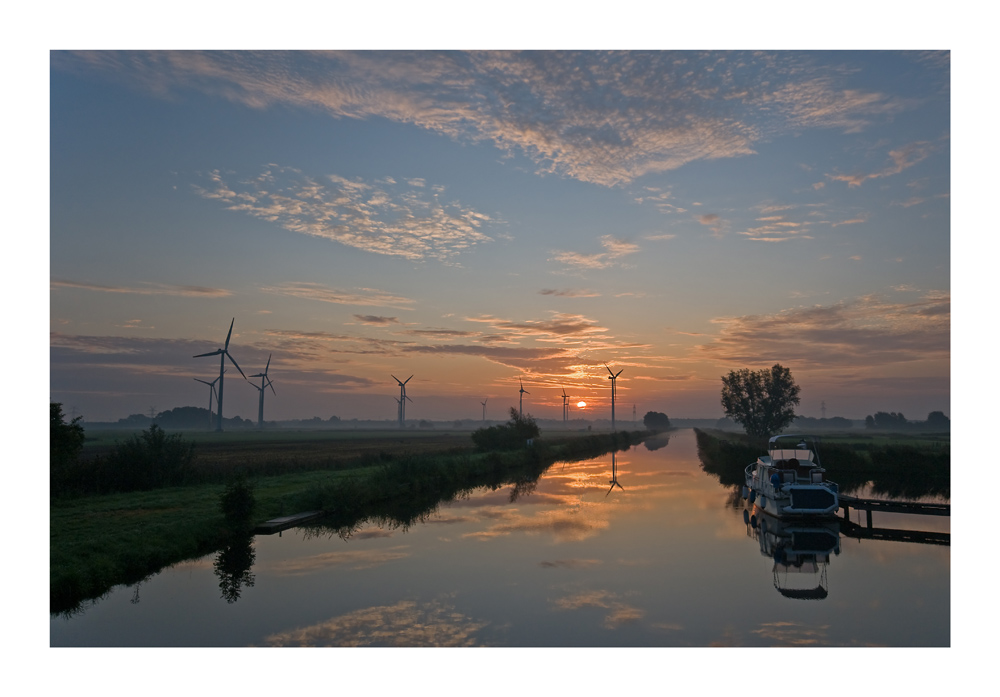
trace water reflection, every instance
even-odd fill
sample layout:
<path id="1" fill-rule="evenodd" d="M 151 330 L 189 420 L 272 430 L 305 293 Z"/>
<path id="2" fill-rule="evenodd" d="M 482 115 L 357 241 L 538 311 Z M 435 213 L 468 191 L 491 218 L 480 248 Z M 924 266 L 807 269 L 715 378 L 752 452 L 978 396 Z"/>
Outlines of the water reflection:
<path id="1" fill-rule="evenodd" d="M 219 551 L 213 565 L 213 570 L 219 581 L 219 587 L 221 591 L 221 597 L 231 604 L 239 600 L 244 587 L 254 587 L 255 578 L 251 570 L 256 559 L 255 551 L 252 542 L 254 537 L 240 537 L 234 539 L 223 549 Z"/>
<path id="2" fill-rule="evenodd" d="M 611 486 L 606 496 L 609 495 L 614 488 L 616 486 L 624 491 L 624 489 L 618 481 L 617 476 L 618 471 L 617 468 L 617 460 L 616 453 L 612 452 L 612 478 L 610 481 Z"/>
<path id="3" fill-rule="evenodd" d="M 757 540 L 761 555 L 773 560 L 772 570 L 774 587 L 782 596 L 793 599 L 814 600 L 824 600 L 829 594 L 827 571 L 831 555 L 840 555 L 840 529 L 838 519 L 800 519 L 788 520 L 776 518 L 766 514 L 758 506 L 753 506 L 753 511 L 744 508 L 744 519 L 748 537 Z"/>

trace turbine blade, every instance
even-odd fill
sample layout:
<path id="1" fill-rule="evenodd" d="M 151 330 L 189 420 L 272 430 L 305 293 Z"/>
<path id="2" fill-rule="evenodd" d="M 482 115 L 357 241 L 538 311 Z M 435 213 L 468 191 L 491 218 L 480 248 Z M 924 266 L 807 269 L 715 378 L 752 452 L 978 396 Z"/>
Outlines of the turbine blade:
<path id="1" fill-rule="evenodd" d="M 233 318 L 225 344 L 225 349 L 228 349 L 228 347 L 230 340 L 232 332 L 235 319 L 236 318 Z"/>
<path id="2" fill-rule="evenodd" d="M 410 378 L 411 380 L 413 376 L 411 373 L 411 375 L 407 380 L 403 382 L 404 385 L 409 382 Z"/>
<path id="3" fill-rule="evenodd" d="M 272 390 L 272 392 L 276 397 L 276 393 L 273 387 L 273 383 L 269 380 L 267 384 Z"/>
<path id="4" fill-rule="evenodd" d="M 192 379 L 195 379 L 197 381 L 210 386 L 213 386 L 213 383 L 210 383 L 206 381 L 195 378 Z"/>
<path id="5" fill-rule="evenodd" d="M 622 373 L 624 369 L 622 369 L 614 376 L 616 377 Z"/>
<path id="6" fill-rule="evenodd" d="M 221 353 L 223 353 L 223 349 L 219 349 L 217 350 L 212 352 L 196 355 L 192 357 L 201 357 L 218 355 Z"/>
<path id="7" fill-rule="evenodd" d="M 613 373 L 609 367 L 608 367 L 606 363 L 605 362 L 605 367 L 606 367 L 609 373 L 613 375 Z"/>
<path id="8" fill-rule="evenodd" d="M 391 374 L 391 377 L 397 381 L 397 383 L 400 383 L 402 385 L 401 381 L 395 376 Z"/>
<path id="9" fill-rule="evenodd" d="M 248 378 L 232 357 L 226 350 L 224 355 L 229 358 L 229 359 L 233 364 L 239 371 L 246 380 Z"/>
<path id="10" fill-rule="evenodd" d="M 266 375 L 269 368 L 269 364 L 272 356 L 273 355 L 269 353 L 269 357 L 265 368 L 264 374 Z"/>

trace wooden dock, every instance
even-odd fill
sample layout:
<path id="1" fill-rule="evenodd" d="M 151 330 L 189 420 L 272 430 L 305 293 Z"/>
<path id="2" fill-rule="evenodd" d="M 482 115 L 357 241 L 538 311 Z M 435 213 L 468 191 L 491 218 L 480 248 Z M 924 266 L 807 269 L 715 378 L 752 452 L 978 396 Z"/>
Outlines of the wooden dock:
<path id="1" fill-rule="evenodd" d="M 841 495 L 838 500 L 843 510 L 843 522 L 840 529 L 845 535 L 859 539 L 878 539 L 950 546 L 950 533 L 901 530 L 885 528 L 874 528 L 872 522 L 872 511 L 921 515 L 950 516 L 950 504 L 879 500 L 875 499 L 861 499 L 849 496 Z M 849 515 L 849 508 L 866 511 L 866 525 L 862 526 L 851 521 Z"/>
<path id="2" fill-rule="evenodd" d="M 308 521 L 316 519 L 324 515 L 324 511 L 310 511 L 293 515 L 276 518 L 257 525 L 254 531 L 257 534 L 273 534 L 296 526 Z"/>

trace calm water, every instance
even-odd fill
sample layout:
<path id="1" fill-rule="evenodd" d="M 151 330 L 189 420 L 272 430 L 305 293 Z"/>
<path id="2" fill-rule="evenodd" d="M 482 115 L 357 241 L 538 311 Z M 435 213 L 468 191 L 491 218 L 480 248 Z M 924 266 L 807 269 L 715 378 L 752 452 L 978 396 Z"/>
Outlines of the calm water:
<path id="1" fill-rule="evenodd" d="M 246 546 L 171 567 L 136 587 L 121 587 L 72 618 L 50 618 L 52 646 L 388 646 L 789 646 L 948 646 L 950 642 L 950 550 L 948 546 L 854 539 L 836 532 L 812 531 L 810 540 L 839 547 L 826 564 L 776 565 L 771 555 L 782 531 L 770 527 L 766 536 L 744 524 L 742 501 L 699 466 L 693 431 L 680 431 L 664 447 L 652 451 L 641 445 L 615 457 L 617 487 L 612 485 L 612 455 L 579 463 L 556 464 L 543 475 L 534 491 L 511 498 L 511 489 L 479 492 L 441 507 L 425 522 L 405 530 L 366 524 L 344 540 L 333 531 L 291 531 L 252 539 L 253 567 L 240 577 L 251 549 Z M 948 531 L 948 518 L 884 514 L 874 526 Z M 789 598 L 781 592 L 790 588 L 821 599 Z"/>

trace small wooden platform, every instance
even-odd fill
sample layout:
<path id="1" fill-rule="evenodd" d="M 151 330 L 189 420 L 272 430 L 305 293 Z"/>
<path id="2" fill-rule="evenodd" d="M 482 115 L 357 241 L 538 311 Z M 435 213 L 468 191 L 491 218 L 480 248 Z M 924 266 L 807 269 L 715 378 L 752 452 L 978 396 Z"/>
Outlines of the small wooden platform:
<path id="1" fill-rule="evenodd" d="M 273 534 L 296 526 L 308 521 L 321 517 L 325 513 L 322 511 L 310 511 L 293 515 L 276 518 L 257 525 L 254 531 L 257 534 Z"/>

